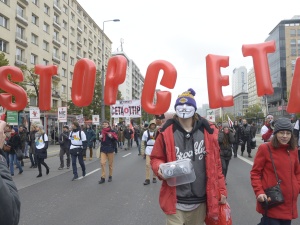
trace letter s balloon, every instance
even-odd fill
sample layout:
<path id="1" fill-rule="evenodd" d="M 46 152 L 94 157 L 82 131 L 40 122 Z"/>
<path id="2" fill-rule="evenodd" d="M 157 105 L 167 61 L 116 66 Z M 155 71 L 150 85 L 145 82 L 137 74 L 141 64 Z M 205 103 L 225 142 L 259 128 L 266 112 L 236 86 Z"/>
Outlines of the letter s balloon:
<path id="1" fill-rule="evenodd" d="M 19 68 L 11 66 L 3 66 L 1 67 L 0 68 L 0 89 L 8 93 L 1 93 L 0 96 L 0 105 L 1 105 L 6 109 L 12 111 L 20 111 L 26 108 L 27 102 L 27 94 L 23 88 L 8 80 L 8 75 L 10 75 L 12 81 L 17 82 L 21 82 L 25 79 L 22 72 Z M 14 96 L 16 102 L 12 102 L 12 96 Z"/>

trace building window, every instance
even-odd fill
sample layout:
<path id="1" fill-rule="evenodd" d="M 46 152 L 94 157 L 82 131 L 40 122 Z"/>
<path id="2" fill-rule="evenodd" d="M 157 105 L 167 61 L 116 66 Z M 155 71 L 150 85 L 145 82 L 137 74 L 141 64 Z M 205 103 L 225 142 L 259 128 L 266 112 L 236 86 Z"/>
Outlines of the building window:
<path id="1" fill-rule="evenodd" d="M 43 40 L 43 50 L 48 51 L 49 51 L 49 43 L 47 41 Z"/>
<path id="2" fill-rule="evenodd" d="M 37 63 L 37 55 L 31 54 L 30 60 L 31 64 L 36 65 Z"/>
<path id="3" fill-rule="evenodd" d="M 74 36 L 75 36 L 75 30 L 72 26 L 71 28 L 71 35 Z"/>
<path id="4" fill-rule="evenodd" d="M 44 4 L 44 13 L 48 15 L 50 15 L 50 7 L 48 5 Z"/>
<path id="5" fill-rule="evenodd" d="M 58 106 L 58 100 L 54 100 L 54 98 L 52 101 L 53 105 L 52 106 L 53 108 L 57 108 Z"/>
<path id="6" fill-rule="evenodd" d="M 0 51 L 8 53 L 8 42 L 4 41 L 5 40 L 0 39 Z"/>
<path id="7" fill-rule="evenodd" d="M 8 18 L 7 18 L 2 15 L 0 15 L 0 26 L 4 27 L 4 28 L 8 29 Z"/>
<path id="8" fill-rule="evenodd" d="M 296 36 L 296 30 L 294 29 L 290 29 L 290 36 Z"/>
<path id="9" fill-rule="evenodd" d="M 66 92 L 66 85 L 62 85 L 62 90 L 61 90 L 64 95 Z"/>
<path id="10" fill-rule="evenodd" d="M 34 14 L 32 14 L 32 23 L 36 25 L 37 27 L 38 25 L 38 17 Z"/>
<path id="11" fill-rule="evenodd" d="M 45 59 L 43 59 L 43 65 L 48 65 L 49 63 L 49 61 Z"/>
<path id="12" fill-rule="evenodd" d="M 67 61 L 67 56 L 65 52 L 62 52 L 62 59 L 63 61 Z"/>
<path id="13" fill-rule="evenodd" d="M 74 50 L 74 43 L 72 42 L 70 42 L 70 48 L 73 52 Z"/>
<path id="14" fill-rule="evenodd" d="M 66 15 L 68 11 L 68 10 L 67 6 L 63 5 L 63 11 Z"/>
<path id="15" fill-rule="evenodd" d="M 18 47 L 16 49 L 16 56 L 17 60 L 23 61 L 24 57 L 24 53 L 25 54 L 23 49 L 22 49 Z"/>
<path id="16" fill-rule="evenodd" d="M 30 96 L 29 99 L 29 105 L 32 106 L 37 106 L 37 103 L 36 105 L 37 101 L 37 97 L 35 96 Z"/>
<path id="17" fill-rule="evenodd" d="M 31 36 L 31 42 L 36 45 L 38 45 L 38 36 L 32 33 Z"/>
<path id="18" fill-rule="evenodd" d="M 9 4 L 9 0 L 0 0 L 0 2 L 2 2 L 7 5 Z"/>
<path id="19" fill-rule="evenodd" d="M 53 48 L 53 55 L 58 58 L 59 54 L 59 50 L 57 48 Z"/>
<path id="20" fill-rule="evenodd" d="M 18 15 L 23 18 L 24 16 L 24 8 L 17 4 L 17 15 Z"/>
<path id="21" fill-rule="evenodd" d="M 84 45 L 87 46 L 87 39 L 84 38 Z"/>
<path id="22" fill-rule="evenodd" d="M 62 77 L 67 77 L 66 71 L 65 67 L 64 69 L 63 67 L 61 72 L 62 72 L 61 76 L 62 74 Z"/>
<path id="23" fill-rule="evenodd" d="M 87 28 L 84 24 L 84 32 L 87 33 Z"/>
<path id="24" fill-rule="evenodd" d="M 74 58 L 72 57 L 70 57 L 70 64 L 73 65 L 74 65 Z"/>
<path id="25" fill-rule="evenodd" d="M 32 3 L 36 5 L 37 7 L 38 5 L 38 0 L 32 0 Z"/>
<path id="26" fill-rule="evenodd" d="M 56 41 L 59 41 L 59 33 L 58 32 L 54 30 L 53 37 Z"/>
<path id="27" fill-rule="evenodd" d="M 296 44 L 296 39 L 291 39 L 290 45 L 293 46 L 297 45 Z"/>
<path id="28" fill-rule="evenodd" d="M 44 31 L 49 34 L 49 25 L 48 24 L 44 22 L 43 27 L 43 31 Z"/>
<path id="29" fill-rule="evenodd" d="M 63 36 L 62 38 L 62 42 L 66 47 L 67 45 L 67 38 Z"/>
<path id="30" fill-rule="evenodd" d="M 26 38 L 25 37 L 24 33 L 25 35 L 25 29 L 24 28 L 17 25 L 16 31 L 17 35 L 17 37 L 21 38 L 22 39 Z"/>
<path id="31" fill-rule="evenodd" d="M 70 72 L 70 80 L 74 79 L 73 78 L 73 72 Z"/>
<path id="32" fill-rule="evenodd" d="M 68 30 L 67 23 L 64 19 L 63 21 L 63 28 L 66 30 Z"/>
<path id="33" fill-rule="evenodd" d="M 72 12 L 71 14 L 71 20 L 74 21 L 75 21 L 75 16 Z"/>
<path id="34" fill-rule="evenodd" d="M 53 16 L 55 23 L 59 24 L 59 16 L 56 14 L 54 14 L 54 18 Z"/>

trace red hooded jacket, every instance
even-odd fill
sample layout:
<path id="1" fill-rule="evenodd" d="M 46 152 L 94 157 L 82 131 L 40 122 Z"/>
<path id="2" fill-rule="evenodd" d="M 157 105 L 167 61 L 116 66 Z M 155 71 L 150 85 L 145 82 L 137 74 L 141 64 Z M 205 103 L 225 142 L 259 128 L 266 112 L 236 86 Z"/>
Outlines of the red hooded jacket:
<path id="1" fill-rule="evenodd" d="M 207 217 L 218 217 L 219 213 L 219 202 L 221 194 L 227 197 L 227 194 L 224 177 L 222 173 L 221 163 L 220 158 L 220 151 L 218 143 L 218 130 L 215 126 L 212 133 L 214 134 L 210 134 L 204 129 L 205 146 L 206 154 L 205 160 L 206 164 L 206 171 L 207 181 L 206 185 L 207 201 Z M 150 157 L 151 159 L 151 165 L 154 172 L 158 177 L 160 179 L 161 179 L 158 174 L 159 166 L 162 163 L 176 161 L 175 146 L 173 131 L 173 125 L 170 125 L 163 131 L 158 135 Z M 170 187 L 164 179 L 162 185 L 160 192 L 159 201 L 161 207 L 165 214 L 176 214 L 176 204 L 177 200 L 176 193 L 176 186 Z M 210 127 L 214 126 L 211 123 Z"/>

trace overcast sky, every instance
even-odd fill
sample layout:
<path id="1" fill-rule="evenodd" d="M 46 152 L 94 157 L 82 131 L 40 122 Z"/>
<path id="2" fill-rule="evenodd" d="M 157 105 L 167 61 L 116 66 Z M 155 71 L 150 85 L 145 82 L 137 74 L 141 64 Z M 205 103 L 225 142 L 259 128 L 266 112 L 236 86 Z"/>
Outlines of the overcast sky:
<path id="1" fill-rule="evenodd" d="M 210 54 L 229 56 L 229 66 L 221 70 L 222 74 L 231 76 L 233 69 L 240 66 L 245 66 L 248 70 L 253 66 L 251 57 L 242 57 L 242 44 L 252 44 L 264 42 L 270 32 L 281 20 L 288 19 L 300 14 L 300 0 L 287 0 L 283 1 L 265 0 L 253 0 L 249 1 L 241 0 L 220 0 L 210 1 L 188 0 L 183 1 L 175 0 L 154 0 L 150 1 L 132 0 L 99 0 L 95 1 L 77 0 L 85 10 L 102 29 L 103 20 L 120 19 L 120 22 L 105 22 L 105 32 L 112 42 L 112 51 L 121 50 L 121 39 L 124 39 L 123 50 L 137 65 L 144 77 L 145 76 L 148 65 L 156 60 L 166 60 L 173 64 L 177 71 L 177 81 L 173 90 L 158 85 L 157 89 L 172 91 L 172 100 L 170 108 L 172 110 L 178 94 L 192 87 L 196 92 L 196 100 L 198 108 L 208 101 L 205 57 Z M 223 89 L 224 95 L 232 95 L 231 87 L 227 87 Z"/>

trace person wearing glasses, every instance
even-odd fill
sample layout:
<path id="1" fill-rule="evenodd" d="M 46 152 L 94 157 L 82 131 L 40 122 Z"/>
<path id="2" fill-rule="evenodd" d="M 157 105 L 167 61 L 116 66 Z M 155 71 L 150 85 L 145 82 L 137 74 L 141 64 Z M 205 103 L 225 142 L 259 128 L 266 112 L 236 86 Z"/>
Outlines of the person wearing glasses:
<path id="1" fill-rule="evenodd" d="M 263 214 L 261 224 L 265 224 L 266 220 L 271 225 L 290 225 L 292 219 L 296 219 L 298 217 L 297 204 L 297 200 L 300 188 L 300 169 L 298 157 L 297 144 L 292 132 L 293 132 L 293 126 L 291 122 L 288 118 L 279 118 L 274 122 L 273 136 L 270 141 L 260 145 L 256 154 L 251 172 L 250 171 L 251 179 L 251 183 L 257 200 L 256 209 L 258 213 Z M 281 204 L 268 209 L 266 216 L 265 214 L 265 210 L 259 202 L 270 201 L 265 192 L 266 189 L 274 186 L 278 183 L 272 162 L 273 160 L 280 185 L 284 200 L 284 203 Z"/>

